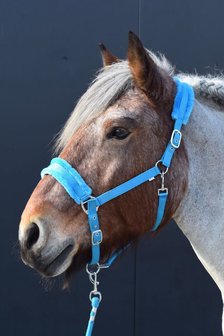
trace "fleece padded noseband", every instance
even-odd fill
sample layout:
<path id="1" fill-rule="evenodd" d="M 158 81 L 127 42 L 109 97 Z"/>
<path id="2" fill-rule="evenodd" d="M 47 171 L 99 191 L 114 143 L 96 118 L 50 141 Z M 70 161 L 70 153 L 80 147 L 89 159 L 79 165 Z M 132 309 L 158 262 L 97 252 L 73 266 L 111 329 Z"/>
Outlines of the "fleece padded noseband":
<path id="1" fill-rule="evenodd" d="M 48 174 L 52 176 L 63 186 L 66 191 L 75 202 L 79 205 L 83 202 L 90 198 L 91 194 L 92 194 L 92 190 L 86 183 L 80 175 L 77 170 L 76 170 L 66 161 L 60 158 L 55 158 L 51 160 L 51 164 L 46 168 L 43 169 L 41 173 L 41 177 Z"/>

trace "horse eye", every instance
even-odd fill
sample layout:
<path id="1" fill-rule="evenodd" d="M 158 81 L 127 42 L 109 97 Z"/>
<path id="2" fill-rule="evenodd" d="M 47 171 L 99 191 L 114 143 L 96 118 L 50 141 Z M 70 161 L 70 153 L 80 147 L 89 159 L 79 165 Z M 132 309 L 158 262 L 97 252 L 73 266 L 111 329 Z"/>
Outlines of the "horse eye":
<path id="1" fill-rule="evenodd" d="M 107 138 L 110 139 L 115 138 L 113 139 L 122 140 L 126 138 L 127 138 L 130 133 L 127 129 L 118 127 L 115 128 L 111 130 L 113 131 L 109 131 L 111 132 L 107 134 Z"/>

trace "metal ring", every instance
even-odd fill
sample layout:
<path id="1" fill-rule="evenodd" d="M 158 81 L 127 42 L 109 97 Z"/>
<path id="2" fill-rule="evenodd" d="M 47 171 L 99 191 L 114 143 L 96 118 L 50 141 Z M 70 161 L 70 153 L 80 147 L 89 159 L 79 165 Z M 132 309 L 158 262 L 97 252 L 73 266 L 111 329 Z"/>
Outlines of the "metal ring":
<path id="1" fill-rule="evenodd" d="M 162 160 L 158 160 L 155 165 L 161 172 L 161 174 L 165 175 L 167 173 L 169 169 L 169 168 L 163 165 Z M 160 164 L 161 162 L 163 166 L 167 168 L 163 171 L 158 167 L 159 162 Z"/>
<path id="2" fill-rule="evenodd" d="M 102 294 L 98 291 L 94 291 L 94 290 L 90 292 L 89 297 L 90 301 L 92 301 L 92 299 L 94 296 L 98 296 L 99 298 L 99 302 L 101 302 L 102 298 Z"/>
<path id="3" fill-rule="evenodd" d="M 86 267 L 86 272 L 91 276 L 95 274 L 98 274 L 100 270 L 101 269 L 99 264 L 93 265 L 91 265 L 87 264 Z M 91 271 L 89 270 L 89 266 L 95 266 L 96 267 L 96 271 Z"/>

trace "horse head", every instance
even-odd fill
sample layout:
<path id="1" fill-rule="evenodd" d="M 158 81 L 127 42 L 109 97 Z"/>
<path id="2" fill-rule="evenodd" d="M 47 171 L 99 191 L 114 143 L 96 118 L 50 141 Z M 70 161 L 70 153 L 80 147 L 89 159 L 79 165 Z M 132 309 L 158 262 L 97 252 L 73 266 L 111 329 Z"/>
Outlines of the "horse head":
<path id="1" fill-rule="evenodd" d="M 76 169 L 93 191 L 94 195 L 99 195 L 153 166 L 164 151 L 168 140 L 172 132 L 173 122 L 170 117 L 176 90 L 175 82 L 172 77 L 172 71 L 163 58 L 159 58 L 144 48 L 137 36 L 130 32 L 127 56 L 127 60 L 120 60 L 112 54 L 101 44 L 101 50 L 104 66 L 88 89 L 81 98 L 60 134 L 56 146 L 60 157 L 68 162 Z M 74 202 L 59 183 L 51 176 L 45 176 L 38 184 L 32 194 L 23 212 L 19 230 L 19 236 L 22 258 L 24 262 L 46 276 L 54 276 L 82 267 L 91 259 L 91 236 L 86 216 L 81 207 Z M 155 179 L 152 183 L 145 183 L 99 208 L 98 214 L 103 234 L 103 241 L 101 245 L 101 259 L 102 263 L 115 251 L 134 241 L 144 233 L 152 228 L 156 216 L 157 206 L 157 190 L 160 184 L 159 179 Z M 177 208 L 186 189 L 187 183 L 187 156 L 183 142 L 181 148 L 175 156 L 172 165 L 173 169 L 168 175 L 166 183 L 170 186 L 169 197 L 161 227 L 169 222 Z"/>

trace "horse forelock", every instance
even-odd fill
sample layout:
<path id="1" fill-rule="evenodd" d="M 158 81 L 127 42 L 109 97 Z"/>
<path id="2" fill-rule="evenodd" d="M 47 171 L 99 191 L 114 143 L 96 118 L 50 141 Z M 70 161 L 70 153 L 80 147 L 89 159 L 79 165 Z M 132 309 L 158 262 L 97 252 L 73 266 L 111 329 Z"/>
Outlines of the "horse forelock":
<path id="1" fill-rule="evenodd" d="M 54 147 L 56 153 L 60 152 L 65 146 L 74 133 L 84 124 L 102 113 L 122 95 L 134 86 L 130 69 L 126 60 L 123 60 L 106 67 L 100 69 L 95 78 L 86 91 L 81 97 L 62 130 L 58 135 Z M 164 55 L 160 54 L 157 55 L 148 50 L 147 51 L 158 66 L 170 75 L 175 71 Z"/>

